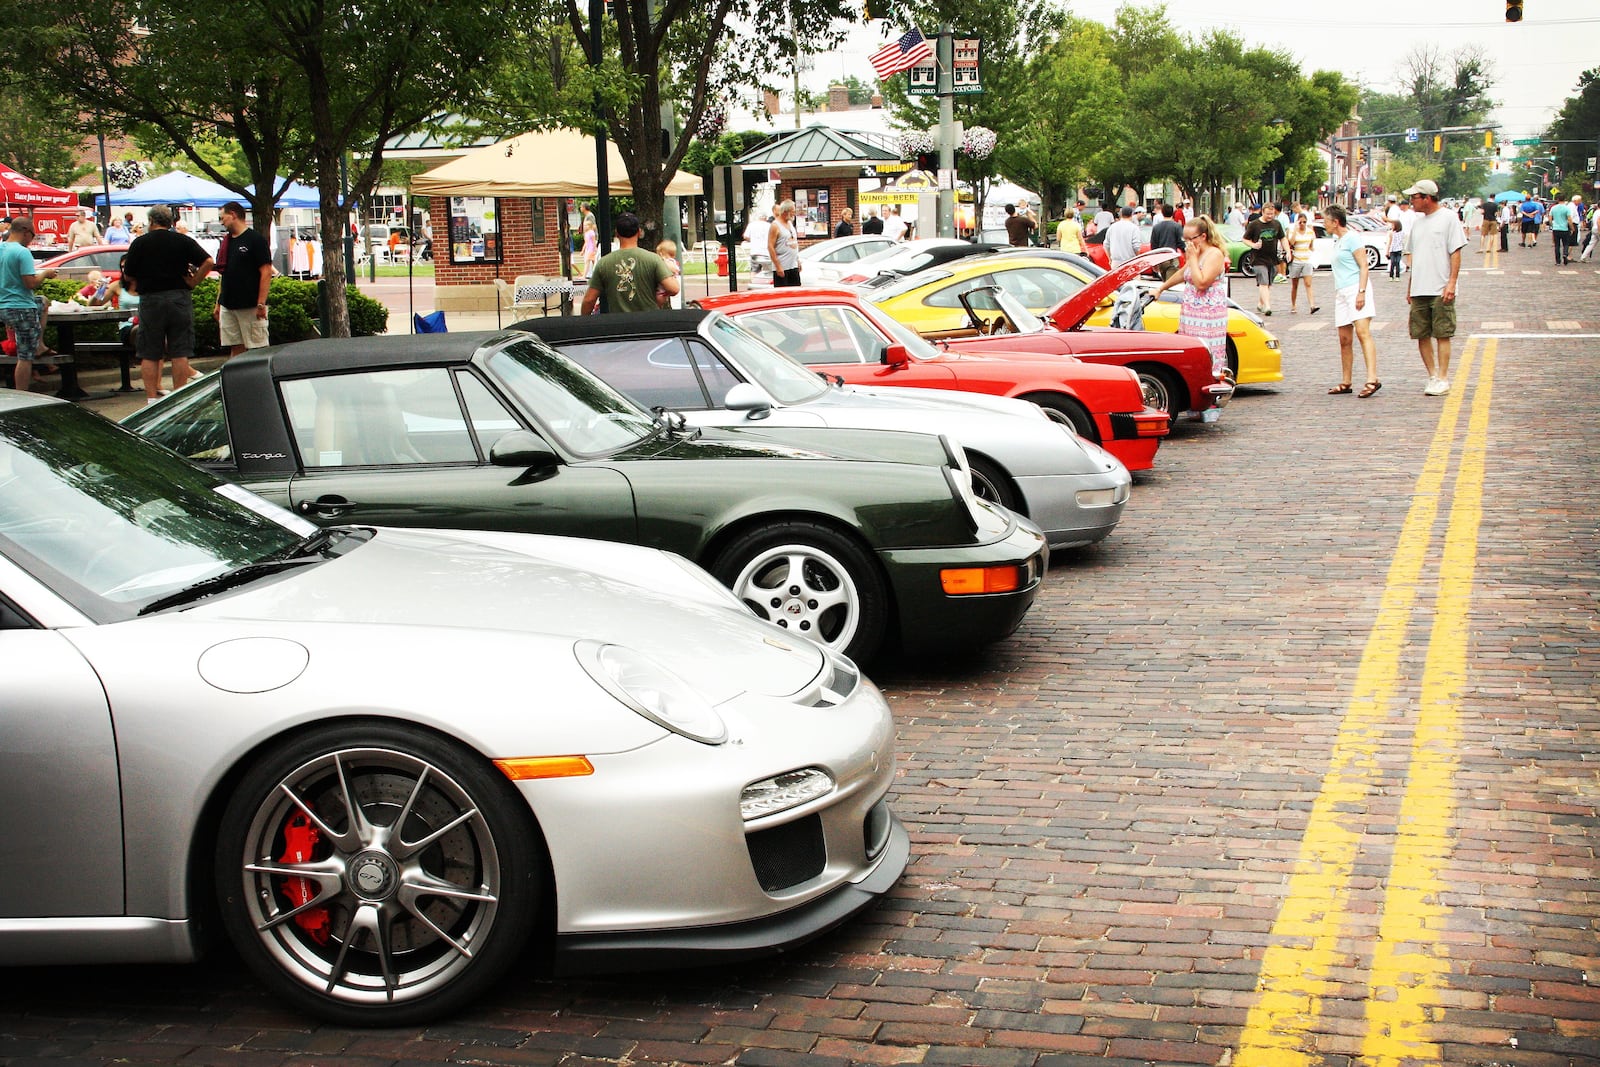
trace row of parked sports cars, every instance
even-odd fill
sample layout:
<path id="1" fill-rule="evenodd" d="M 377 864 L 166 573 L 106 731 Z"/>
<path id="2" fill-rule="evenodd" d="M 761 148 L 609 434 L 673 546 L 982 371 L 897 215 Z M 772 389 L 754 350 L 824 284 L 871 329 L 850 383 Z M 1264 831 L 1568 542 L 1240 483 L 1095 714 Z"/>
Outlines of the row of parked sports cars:
<path id="1" fill-rule="evenodd" d="M 1087 326 L 1126 271 L 1047 289 L 1039 266 L 1068 260 L 1003 255 L 888 286 L 734 294 L 682 313 L 527 321 L 503 332 L 309 342 L 245 356 L 115 426 L 68 404 L 19 394 L 0 398 L 0 638 L 11 666 L 1 677 L 0 963 L 188 960 L 204 949 L 211 915 L 263 982 L 306 1011 L 345 1022 L 393 1025 L 433 1017 L 471 1000 L 530 948 L 558 971 L 668 966 L 782 949 L 828 930 L 888 890 L 908 863 L 908 838 L 884 800 L 894 777 L 893 726 L 885 701 L 857 667 L 895 645 L 915 652 L 979 646 L 1012 633 L 1037 595 L 1052 553 L 1110 536 L 1130 498 L 1130 470 L 1150 467 L 1173 414 L 1225 405 L 1233 389 L 1185 337 Z"/>

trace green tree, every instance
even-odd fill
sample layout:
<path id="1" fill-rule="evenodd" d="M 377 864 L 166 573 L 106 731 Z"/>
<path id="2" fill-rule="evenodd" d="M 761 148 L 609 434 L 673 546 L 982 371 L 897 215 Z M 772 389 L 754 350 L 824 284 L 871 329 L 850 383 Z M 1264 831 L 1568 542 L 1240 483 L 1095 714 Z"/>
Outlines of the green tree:
<path id="1" fill-rule="evenodd" d="M 1555 120 L 1551 123 L 1546 136 L 1553 142 L 1569 141 L 1578 143 L 1556 143 L 1550 146 L 1563 173 L 1570 176 L 1588 172 L 1587 157 L 1600 155 L 1600 66 L 1585 71 L 1580 75 L 1575 94 L 1565 100 Z"/>
<path id="2" fill-rule="evenodd" d="M 1411 127 L 1428 130 L 1485 123 L 1495 104 L 1488 94 L 1493 82 L 1493 64 L 1482 49 L 1470 46 L 1447 53 L 1432 45 L 1414 45 L 1396 71 L 1396 92 L 1371 94 L 1360 105 L 1365 132 L 1392 135 Z M 1426 135 L 1413 145 L 1393 136 L 1383 141 L 1397 161 L 1403 160 L 1415 167 L 1427 165 L 1437 168 L 1442 196 L 1469 196 L 1482 187 L 1489 173 L 1484 153 L 1481 133 L 1441 135 L 1441 149 L 1435 152 L 1432 135 Z"/>
<path id="3" fill-rule="evenodd" d="M 79 166 L 76 146 L 66 131 L 81 130 L 76 110 L 60 96 L 33 88 L 20 70 L 8 72 L 5 80 L 0 82 L 0 113 L 7 117 L 0 124 L 0 160 L 27 176 L 57 187 L 69 185 L 94 168 Z"/>

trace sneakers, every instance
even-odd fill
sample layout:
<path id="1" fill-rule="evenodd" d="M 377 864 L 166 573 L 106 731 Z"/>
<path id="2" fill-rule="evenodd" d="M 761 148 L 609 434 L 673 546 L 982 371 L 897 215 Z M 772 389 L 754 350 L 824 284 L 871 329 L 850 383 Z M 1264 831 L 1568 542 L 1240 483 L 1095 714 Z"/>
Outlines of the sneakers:
<path id="1" fill-rule="evenodd" d="M 1424 395 L 1431 396 L 1441 396 L 1447 394 L 1450 389 L 1450 383 L 1448 379 L 1437 377 L 1430 377 L 1424 390 Z"/>

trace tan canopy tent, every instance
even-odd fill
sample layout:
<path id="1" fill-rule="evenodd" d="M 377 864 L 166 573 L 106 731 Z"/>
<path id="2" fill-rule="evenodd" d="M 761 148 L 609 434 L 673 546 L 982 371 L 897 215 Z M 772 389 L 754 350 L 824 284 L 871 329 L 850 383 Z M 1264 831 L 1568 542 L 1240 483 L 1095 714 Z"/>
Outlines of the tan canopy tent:
<path id="1" fill-rule="evenodd" d="M 598 195 L 594 139 L 571 129 L 524 133 L 471 151 L 413 179 L 412 192 L 423 195 L 526 197 L 577 197 Z M 633 191 L 617 146 L 608 142 L 608 187 L 612 194 L 629 195 Z M 702 195 L 701 178 L 679 170 L 666 189 L 668 196 Z"/>

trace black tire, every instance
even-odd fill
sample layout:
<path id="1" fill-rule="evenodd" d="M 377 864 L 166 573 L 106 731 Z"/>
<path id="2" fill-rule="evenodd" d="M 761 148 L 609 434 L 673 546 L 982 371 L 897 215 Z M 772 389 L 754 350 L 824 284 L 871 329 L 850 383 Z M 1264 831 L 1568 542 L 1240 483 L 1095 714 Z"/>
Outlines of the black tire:
<path id="1" fill-rule="evenodd" d="M 1175 420 L 1180 413 L 1194 407 L 1188 395 L 1188 390 L 1181 377 L 1169 367 L 1147 364 L 1139 364 L 1132 367 L 1138 374 L 1147 405 L 1165 410 Z"/>
<path id="2" fill-rule="evenodd" d="M 1253 267 L 1254 263 L 1255 249 L 1250 249 L 1241 253 L 1236 268 L 1237 273 L 1248 275 Z"/>
<path id="3" fill-rule="evenodd" d="M 1236 346 L 1232 339 L 1228 338 L 1226 342 L 1226 356 L 1227 362 L 1233 381 L 1237 382 L 1239 374 L 1239 358 Z"/>
<path id="4" fill-rule="evenodd" d="M 213 871 L 222 924 L 239 953 L 267 988 L 306 1013 L 343 1025 L 402 1026 L 437 1018 L 475 999 L 525 952 L 544 887 L 530 812 L 509 782 L 476 754 L 420 728 L 400 723 L 350 723 L 315 729 L 266 753 L 245 775 L 227 803 L 219 828 Z"/>
<path id="5" fill-rule="evenodd" d="M 1382 264 L 1382 255 L 1376 247 L 1369 245 L 1365 247 L 1365 254 L 1369 271 L 1377 270 Z"/>
<path id="6" fill-rule="evenodd" d="M 885 580 L 872 556 L 848 536 L 814 522 L 782 521 L 741 533 L 720 552 L 709 569 L 760 617 L 841 652 L 857 662 L 868 662 L 881 646 L 887 625 L 889 599 Z"/>
<path id="7" fill-rule="evenodd" d="M 1020 499 L 1014 485 L 1004 470 L 996 464 L 984 457 L 974 455 L 969 452 L 968 459 L 974 492 L 981 499 L 997 503 L 1011 510 L 1020 512 Z"/>
<path id="8" fill-rule="evenodd" d="M 1100 443 L 1100 436 L 1092 419 L 1084 408 L 1074 400 L 1058 395 L 1041 393 L 1028 395 L 1021 398 L 1037 404 L 1052 421 L 1068 426 L 1081 437 L 1094 443 Z"/>

